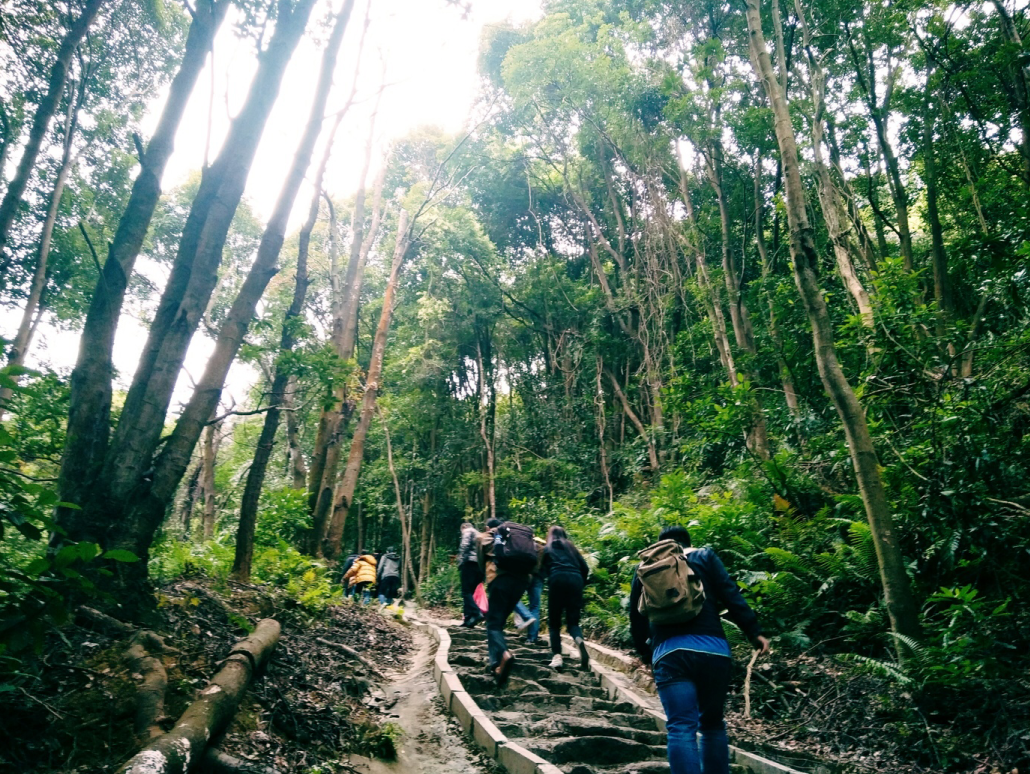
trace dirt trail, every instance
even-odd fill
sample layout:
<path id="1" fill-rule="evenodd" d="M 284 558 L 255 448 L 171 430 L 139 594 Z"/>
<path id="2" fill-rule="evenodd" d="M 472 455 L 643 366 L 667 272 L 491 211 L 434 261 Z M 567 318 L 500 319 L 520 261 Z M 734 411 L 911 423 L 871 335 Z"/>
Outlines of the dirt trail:
<path id="1" fill-rule="evenodd" d="M 359 774 L 494 774 L 500 771 L 495 763 L 474 750 L 454 719 L 445 712 L 432 672 L 435 643 L 423 632 L 414 629 L 413 635 L 416 651 L 406 672 L 388 675 L 393 681 L 384 687 L 385 697 L 382 707 L 388 721 L 395 723 L 403 730 L 404 736 L 399 742 L 397 760 L 391 763 L 352 756 L 348 762 Z"/>

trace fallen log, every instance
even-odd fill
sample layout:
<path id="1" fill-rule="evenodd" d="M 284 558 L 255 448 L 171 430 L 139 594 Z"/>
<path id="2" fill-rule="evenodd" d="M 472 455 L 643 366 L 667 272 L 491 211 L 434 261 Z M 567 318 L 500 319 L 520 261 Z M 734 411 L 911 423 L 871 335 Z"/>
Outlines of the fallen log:
<path id="1" fill-rule="evenodd" d="M 152 654 L 153 649 L 159 652 L 164 649 L 159 637 L 150 631 L 140 631 L 133 635 L 126 653 L 126 658 L 133 675 L 139 678 L 136 697 L 136 708 L 134 728 L 137 739 L 144 743 L 165 733 L 159 724 L 165 717 L 164 705 L 167 686 L 167 673 L 161 659 Z M 155 647 L 160 642 L 160 647 Z"/>
<path id="2" fill-rule="evenodd" d="M 218 672 L 178 720 L 172 730 L 154 739 L 119 770 L 120 774 L 184 774 L 198 764 L 210 739 L 224 728 L 231 719 L 254 674 L 270 656 L 279 640 L 280 624 L 272 618 L 260 621 L 252 634 L 235 645 Z"/>
<path id="3" fill-rule="evenodd" d="M 278 770 L 273 767 L 264 765 L 257 762 L 240 759 L 214 747 L 206 749 L 199 770 L 205 774 L 281 774 Z"/>

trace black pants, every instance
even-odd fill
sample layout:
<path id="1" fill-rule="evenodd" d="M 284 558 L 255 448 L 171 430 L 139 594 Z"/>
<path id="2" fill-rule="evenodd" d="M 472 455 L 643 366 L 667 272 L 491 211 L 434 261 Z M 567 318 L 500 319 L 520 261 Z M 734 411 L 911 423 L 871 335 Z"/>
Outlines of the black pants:
<path id="1" fill-rule="evenodd" d="M 488 610 L 486 616 L 486 625 L 490 666 L 491 670 L 498 665 L 507 647 L 504 631 L 505 623 L 514 611 L 516 605 L 528 587 L 529 575 L 502 574 L 497 576 L 488 587 Z"/>
<path id="2" fill-rule="evenodd" d="M 580 576 L 568 574 L 553 575 L 549 580 L 549 607 L 548 614 L 549 636 L 552 653 L 557 654 L 562 653 L 561 640 L 561 630 L 562 618 L 564 613 L 568 633 L 574 638 L 583 636 L 579 625 L 583 604 L 584 582 Z"/>
<path id="3" fill-rule="evenodd" d="M 458 567 L 460 576 L 463 605 L 463 616 L 466 621 L 482 617 L 482 613 L 474 600 L 474 593 L 476 588 L 483 580 L 483 574 L 476 561 L 462 562 Z"/>
<path id="4" fill-rule="evenodd" d="M 383 578 L 378 585 L 380 601 L 387 600 L 391 601 L 395 599 L 400 595 L 401 581 L 400 576 L 389 576 Z"/>

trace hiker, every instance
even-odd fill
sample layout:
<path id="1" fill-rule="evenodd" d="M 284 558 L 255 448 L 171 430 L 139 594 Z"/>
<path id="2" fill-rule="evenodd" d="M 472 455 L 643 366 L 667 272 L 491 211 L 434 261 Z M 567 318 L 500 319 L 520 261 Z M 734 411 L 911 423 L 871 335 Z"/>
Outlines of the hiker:
<path id="1" fill-rule="evenodd" d="M 718 611 L 726 609 L 730 620 L 737 625 L 760 654 L 769 652 L 769 645 L 753 612 L 716 553 L 711 548 L 693 549 L 688 529 L 679 525 L 662 529 L 659 542 L 640 552 L 642 561 L 632 582 L 629 611 L 632 636 L 636 650 L 650 667 L 667 717 L 668 757 L 671 774 L 727 774 L 729 770 L 729 749 L 724 720 L 724 708 L 731 668 L 731 652 Z M 658 605 L 658 600 L 675 600 L 672 604 Z M 700 755 L 696 735 L 701 728 Z M 645 571 L 646 588 L 640 577 Z"/>
<path id="2" fill-rule="evenodd" d="M 579 651 L 581 668 L 586 669 L 589 663 L 589 658 L 579 623 L 583 605 L 583 593 L 589 569 L 585 560 L 562 527 L 556 525 L 550 527 L 543 557 L 543 570 L 548 579 L 549 597 L 548 623 L 550 644 L 553 657 L 549 666 L 560 670 L 563 666 L 561 635 L 562 618 L 564 613 L 568 633 L 573 639 Z"/>
<path id="3" fill-rule="evenodd" d="M 354 553 L 347 556 L 342 566 L 341 577 L 341 583 L 344 587 L 344 598 L 350 598 L 352 594 L 352 590 L 350 584 L 344 581 L 346 574 L 350 569 L 358 558 L 358 554 Z"/>
<path id="4" fill-rule="evenodd" d="M 457 559 L 463 604 L 463 627 L 472 628 L 485 618 L 474 600 L 474 594 L 477 586 L 483 582 L 483 573 L 478 560 L 477 546 L 479 537 L 479 533 L 471 523 L 465 521 L 460 528 L 460 540 Z"/>
<path id="5" fill-rule="evenodd" d="M 349 579 L 352 593 L 356 597 L 362 594 L 362 603 L 366 605 L 370 603 L 371 593 L 371 587 L 376 581 L 376 558 L 370 554 L 362 554 L 355 561 L 344 576 L 345 581 Z"/>
<path id="6" fill-rule="evenodd" d="M 504 633 L 505 624 L 529 584 L 529 576 L 536 564 L 537 554 L 531 531 L 528 527 L 492 518 L 487 524 L 487 529 L 480 537 L 478 543 L 478 560 L 485 573 L 488 598 L 486 625 L 490 671 L 499 689 L 506 684 L 515 660 L 513 655 L 508 649 Z"/>
<path id="7" fill-rule="evenodd" d="M 392 546 L 387 548 L 381 559 L 377 562 L 376 584 L 378 591 L 378 600 L 383 607 L 393 603 L 400 593 L 401 583 L 401 557 Z"/>

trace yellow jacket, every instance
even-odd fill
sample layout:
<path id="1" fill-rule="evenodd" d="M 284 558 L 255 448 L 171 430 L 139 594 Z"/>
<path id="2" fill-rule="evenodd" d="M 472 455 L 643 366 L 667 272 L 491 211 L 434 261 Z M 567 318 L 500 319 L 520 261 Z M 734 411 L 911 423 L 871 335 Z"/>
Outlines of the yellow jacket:
<path id="1" fill-rule="evenodd" d="M 375 583 L 376 579 L 376 560 L 374 556 L 366 554 L 358 558 L 344 576 L 344 580 L 349 580 L 349 587 L 352 587 L 358 583 L 366 582 Z"/>

